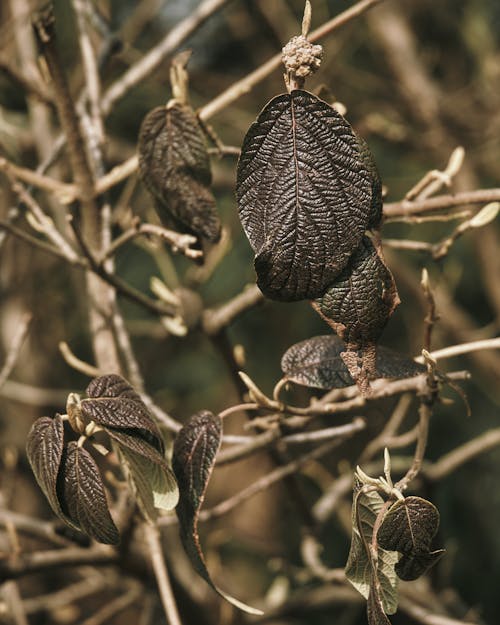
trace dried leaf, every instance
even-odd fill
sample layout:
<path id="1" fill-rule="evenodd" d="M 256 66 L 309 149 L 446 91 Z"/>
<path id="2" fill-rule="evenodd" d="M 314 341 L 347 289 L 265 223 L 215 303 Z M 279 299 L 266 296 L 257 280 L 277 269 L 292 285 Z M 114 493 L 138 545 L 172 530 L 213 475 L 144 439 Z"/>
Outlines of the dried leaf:
<path id="1" fill-rule="evenodd" d="M 173 100 L 165 106 L 158 107 L 148 113 L 141 124 L 138 146 L 140 176 L 148 189 L 155 199 L 156 209 L 163 224 L 167 227 L 175 227 L 184 232 L 215 242 L 220 239 L 221 225 L 216 209 L 216 203 L 210 188 L 211 181 L 210 164 L 203 134 L 198 120 L 193 110 L 187 105 Z"/>
<path id="2" fill-rule="evenodd" d="M 201 411 L 190 418 L 177 435 L 174 445 L 172 464 L 179 487 L 180 497 L 176 510 L 179 521 L 181 539 L 185 550 L 196 572 L 217 592 L 232 604 L 251 614 L 262 614 L 259 610 L 249 607 L 220 590 L 211 580 L 200 545 L 198 530 L 198 520 L 199 512 L 204 500 L 206 490 L 221 442 L 222 430 L 222 420 L 208 411 Z"/>
<path id="3" fill-rule="evenodd" d="M 164 462 L 160 464 L 151 460 L 143 455 L 134 451 L 129 447 L 118 445 L 119 453 L 138 504 L 145 517 L 153 523 L 158 515 L 158 509 L 171 510 L 177 505 L 179 498 L 179 492 L 173 471 Z"/>
<path id="4" fill-rule="evenodd" d="M 62 510 L 57 491 L 57 480 L 62 459 L 64 442 L 64 428 L 62 418 L 57 414 L 55 418 L 41 417 L 33 424 L 28 435 L 26 448 L 27 456 L 36 479 L 40 487 L 47 499 L 53 511 L 63 520 L 70 525 L 78 529 Z"/>
<path id="5" fill-rule="evenodd" d="M 445 550 L 430 551 L 432 541 L 437 532 L 439 525 L 439 513 L 436 507 L 430 502 L 420 497 L 412 496 L 398 501 L 391 507 L 386 515 L 377 535 L 379 545 L 383 548 L 401 552 L 402 556 L 396 567 L 396 572 L 401 579 L 408 580 L 416 579 L 441 558 Z"/>
<path id="6" fill-rule="evenodd" d="M 399 301 L 393 277 L 374 245 L 368 237 L 364 237 L 359 247 L 353 255 L 348 265 L 323 296 L 312 304 L 317 311 L 342 339 L 346 344 L 347 351 L 341 355 L 353 379 L 363 388 L 364 383 L 376 376 L 376 342 Z M 358 357 L 357 351 L 362 351 L 362 359 Z"/>
<path id="7" fill-rule="evenodd" d="M 385 503 L 377 492 L 364 492 L 359 478 L 355 476 L 352 516 L 352 535 L 350 551 L 345 569 L 346 578 L 368 601 L 374 576 L 373 567 L 368 547 L 371 542 L 374 524 L 378 514 Z M 380 598 L 385 614 L 392 614 L 396 611 L 398 599 L 397 594 L 397 577 L 394 569 L 398 559 L 397 552 L 383 549 L 379 546 L 376 576 L 378 581 Z"/>
<path id="8" fill-rule="evenodd" d="M 86 391 L 89 398 L 81 400 L 81 411 L 86 420 L 92 420 L 99 425 L 116 429 L 135 430 L 137 438 L 141 438 L 153 446 L 162 454 L 164 453 L 164 445 L 160 431 L 140 397 L 127 381 L 120 376 L 112 374 L 95 378 L 88 386 Z"/>
<path id="9" fill-rule="evenodd" d="M 281 360 L 281 368 L 287 379 L 301 385 L 328 390 L 334 388 L 342 388 L 355 384 L 341 356 L 345 348 L 343 341 L 336 335 L 321 335 L 304 340 L 293 345 L 286 351 Z M 426 367 L 399 353 L 384 347 L 377 347 L 375 378 L 403 378 L 410 377 L 426 372 Z"/>
<path id="10" fill-rule="evenodd" d="M 109 544 L 117 544 L 119 540 L 119 533 L 110 514 L 104 488 L 98 467 L 90 454 L 83 447 L 79 447 L 77 443 L 72 440 L 67 446 L 63 453 L 58 480 L 58 494 L 61 505 L 65 513 L 80 530 L 102 543 Z"/>
<path id="11" fill-rule="evenodd" d="M 344 268 L 370 222 L 372 210 L 372 180 L 361 155 L 358 141 L 347 121 L 325 102 L 305 91 L 295 90 L 288 94 L 279 95 L 268 103 L 248 131 L 243 144 L 237 175 L 237 196 L 242 224 L 256 255 L 255 265 L 258 276 L 258 284 L 264 294 L 273 299 L 289 301 L 319 297 Z"/>

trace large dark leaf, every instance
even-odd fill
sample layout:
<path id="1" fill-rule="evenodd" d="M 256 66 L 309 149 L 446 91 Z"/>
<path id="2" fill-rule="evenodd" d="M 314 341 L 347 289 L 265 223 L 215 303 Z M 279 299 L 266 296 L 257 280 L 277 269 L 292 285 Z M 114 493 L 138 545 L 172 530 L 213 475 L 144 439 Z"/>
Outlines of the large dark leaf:
<path id="1" fill-rule="evenodd" d="M 41 417 L 33 424 L 28 435 L 26 448 L 27 456 L 36 479 L 54 512 L 67 523 L 76 527 L 62 510 L 57 491 L 57 480 L 62 459 L 64 440 L 64 427 L 60 414 L 53 418 Z"/>
<path id="2" fill-rule="evenodd" d="M 173 468 L 178 484 L 180 496 L 176 510 L 179 521 L 181 539 L 186 552 L 193 566 L 199 575 L 215 590 L 230 602 L 241 609 L 254 614 L 261 614 L 261 612 L 245 605 L 222 591 L 214 584 L 207 569 L 204 557 L 201 549 L 198 531 L 198 520 L 199 512 L 204 500 L 206 490 L 221 442 L 222 430 L 222 420 L 208 411 L 201 411 L 190 418 L 179 432 L 175 441 L 172 462 Z"/>
<path id="3" fill-rule="evenodd" d="M 340 354 L 345 350 L 345 345 L 339 337 L 334 335 L 321 335 L 304 340 L 293 345 L 286 351 L 281 360 L 281 368 L 286 378 L 295 383 L 310 387 L 328 390 L 334 388 L 340 388 L 352 385 L 354 382 Z M 375 375 L 378 378 L 403 378 L 415 376 L 426 371 L 426 367 L 405 356 L 385 347 L 377 347 Z"/>
<path id="4" fill-rule="evenodd" d="M 184 231 L 214 242 L 220 238 L 221 225 L 217 214 L 215 200 L 210 189 L 211 178 L 209 158 L 202 131 L 195 113 L 189 106 L 172 100 L 168 105 L 156 108 L 148 113 L 144 119 L 140 129 L 138 146 L 140 175 L 146 186 L 156 200 L 156 208 L 162 222 L 168 227 L 174 226 Z"/>
<path id="5" fill-rule="evenodd" d="M 440 559 L 444 555 L 444 550 L 430 551 L 432 541 L 437 532 L 439 525 L 439 513 L 437 509 L 431 502 L 416 496 L 412 496 L 396 502 L 388 511 L 378 531 L 377 538 L 379 545 L 385 549 L 397 551 L 403 554 L 396 567 L 396 572 L 401 579 L 409 581 L 417 578 Z"/>
<path id="6" fill-rule="evenodd" d="M 104 488 L 98 467 L 90 454 L 75 442 L 70 442 L 64 451 L 61 464 L 58 483 L 58 493 L 62 508 L 67 515 L 80 530 L 102 543 L 109 544 L 117 544 L 119 540 L 119 533 L 110 514 Z"/>
<path id="7" fill-rule="evenodd" d="M 136 430 L 134 435 L 143 439 L 163 454 L 164 450 L 163 440 L 160 432 L 150 413 L 140 397 L 127 381 L 120 376 L 112 374 L 95 378 L 89 385 L 86 392 L 89 398 L 81 401 L 81 413 L 87 421 L 92 420 L 99 425 L 116 429 Z"/>
<path id="8" fill-rule="evenodd" d="M 247 236 L 255 252 L 259 288 L 270 298 L 287 301 L 320 297 L 346 265 L 372 219 L 372 179 L 362 157 L 357 139 L 347 121 L 325 102 L 305 91 L 295 90 L 290 94 L 279 95 L 269 102 L 247 132 L 238 165 L 237 189 L 240 217 Z"/>
<path id="9" fill-rule="evenodd" d="M 376 342 L 399 301 L 395 284 L 391 273 L 368 237 L 364 237 L 359 247 L 353 255 L 346 268 L 321 298 L 314 301 L 314 307 L 346 344 L 347 351 L 341 355 L 350 373 L 359 385 L 376 376 Z M 358 357 L 357 351 L 362 351 L 362 359 Z"/>

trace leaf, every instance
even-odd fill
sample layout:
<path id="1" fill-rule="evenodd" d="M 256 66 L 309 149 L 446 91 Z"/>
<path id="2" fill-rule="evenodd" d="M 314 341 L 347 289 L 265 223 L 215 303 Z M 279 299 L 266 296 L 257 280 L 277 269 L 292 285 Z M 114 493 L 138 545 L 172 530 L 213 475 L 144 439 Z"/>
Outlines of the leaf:
<path id="1" fill-rule="evenodd" d="M 102 543 L 109 544 L 117 544 L 119 540 L 119 533 L 110 514 L 103 483 L 97 465 L 91 455 L 83 447 L 79 447 L 77 443 L 72 440 L 67 446 L 63 453 L 58 482 L 58 494 L 61 505 L 65 513 L 80 530 Z"/>
<path id="2" fill-rule="evenodd" d="M 119 375 L 112 374 L 93 378 L 86 391 L 89 398 L 81 401 L 81 413 L 87 420 L 91 420 L 101 426 L 118 429 L 135 430 L 136 435 L 152 445 L 163 455 L 164 449 L 163 440 L 160 431 L 140 397 L 128 382 Z"/>
<path id="3" fill-rule="evenodd" d="M 211 177 L 208 154 L 200 124 L 193 110 L 185 104 L 172 100 L 165 106 L 158 107 L 149 112 L 143 120 L 139 134 L 138 150 L 140 175 L 145 185 L 155 199 L 155 206 L 162 223 L 167 227 L 175 226 L 180 230 L 214 242 L 220 240 L 221 224 L 217 213 L 215 200 L 210 189 Z"/>
<path id="4" fill-rule="evenodd" d="M 281 368 L 287 379 L 301 385 L 328 390 L 334 388 L 342 388 L 355 384 L 341 356 L 345 348 L 343 341 L 336 335 L 321 335 L 304 340 L 293 345 L 284 353 L 281 362 Z M 426 372 L 426 367 L 401 354 L 385 347 L 378 347 L 376 357 L 375 378 L 403 378 L 410 377 Z"/>
<path id="5" fill-rule="evenodd" d="M 265 295 L 273 299 L 289 301 L 319 297 L 347 264 L 370 222 L 372 210 L 372 180 L 361 155 L 358 141 L 347 121 L 325 102 L 305 91 L 295 90 L 288 94 L 279 95 L 268 103 L 248 131 L 243 144 L 237 172 L 237 196 L 241 222 L 256 256 L 255 264 L 259 286 Z"/>
<path id="6" fill-rule="evenodd" d="M 380 588 L 375 578 L 374 580 L 373 578 L 369 591 L 367 602 L 367 615 L 368 625 L 391 625 L 384 611 L 383 603 L 380 597 Z"/>
<path id="7" fill-rule="evenodd" d="M 117 429 L 109 427 L 103 427 L 104 431 L 121 447 L 125 447 L 142 456 L 151 462 L 158 465 L 167 467 L 168 465 L 163 455 L 147 441 L 137 435 L 137 430 L 132 429 L 128 430 L 124 429 Z"/>
<path id="8" fill-rule="evenodd" d="M 352 513 L 352 535 L 350 551 L 345 569 L 346 578 L 368 601 L 373 580 L 374 572 L 368 548 L 372 538 L 374 524 L 378 514 L 384 505 L 384 501 L 377 492 L 365 492 L 359 479 L 355 474 L 354 491 Z M 396 552 L 383 549 L 379 545 L 378 554 L 378 564 L 376 573 L 380 589 L 380 597 L 385 613 L 392 614 L 396 611 L 398 599 L 397 594 L 397 577 L 394 569 L 397 562 L 398 556 Z"/>
<path id="9" fill-rule="evenodd" d="M 361 137 L 357 135 L 356 136 L 362 161 L 369 173 L 371 184 L 372 199 L 371 202 L 371 209 L 369 227 L 374 228 L 379 228 L 382 217 L 383 206 L 382 195 L 382 183 L 374 157 L 365 140 Z"/>
<path id="10" fill-rule="evenodd" d="M 139 506 L 145 517 L 152 522 L 156 520 L 158 513 L 158 509 L 171 510 L 177 505 L 179 498 L 179 492 L 176 480 L 172 470 L 164 463 L 157 463 L 125 446 L 118 445 L 120 455 L 126 470 L 127 475 Z"/>
<path id="11" fill-rule="evenodd" d="M 57 480 L 63 454 L 64 438 L 64 428 L 62 419 L 60 415 L 56 415 L 55 418 L 43 417 L 36 420 L 32 426 L 28 435 L 26 448 L 27 456 L 36 479 L 40 487 L 47 499 L 53 511 L 63 520 L 70 525 L 78 529 L 62 510 L 57 491 Z"/>
<path id="12" fill-rule="evenodd" d="M 382 523 L 377 535 L 378 542 L 381 547 L 403 553 L 402 557 L 396 567 L 396 571 L 401 579 L 410 580 L 416 579 L 441 558 L 445 550 L 430 551 L 431 543 L 437 532 L 439 525 L 439 513 L 437 509 L 431 502 L 419 497 L 412 496 L 396 502 L 389 510 Z"/>
<path id="13" fill-rule="evenodd" d="M 346 344 L 346 352 L 341 355 L 352 377 L 364 389 L 368 380 L 376 377 L 376 343 L 389 318 L 399 303 L 399 299 L 393 277 L 374 245 L 368 237 L 364 237 L 359 247 L 353 255 L 348 265 L 323 296 L 313 302 L 313 306 Z M 358 357 L 357 351 L 362 351 L 362 358 Z"/>
<path id="14" fill-rule="evenodd" d="M 172 462 L 174 472 L 178 483 L 180 495 L 176 510 L 179 521 L 181 539 L 185 550 L 196 572 L 218 593 L 235 606 L 251 614 L 262 614 L 262 612 L 246 605 L 226 594 L 214 584 L 206 567 L 205 561 L 200 544 L 198 530 L 198 520 L 199 512 L 204 500 L 207 487 L 221 442 L 222 430 L 222 420 L 208 411 L 201 411 L 190 418 L 179 432 L 175 441 Z"/>

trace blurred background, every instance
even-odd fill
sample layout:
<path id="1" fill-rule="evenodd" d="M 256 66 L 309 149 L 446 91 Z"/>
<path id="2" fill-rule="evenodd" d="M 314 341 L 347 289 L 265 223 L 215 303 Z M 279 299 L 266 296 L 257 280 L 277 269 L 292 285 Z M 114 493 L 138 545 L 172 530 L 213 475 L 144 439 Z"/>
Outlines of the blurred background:
<path id="1" fill-rule="evenodd" d="M 465 161 L 451 188 L 460 191 L 500 186 L 500 4 L 492 0 L 388 0 L 324 38 L 324 61 L 306 87 L 346 106 L 346 118 L 372 148 L 387 192 L 386 202 L 398 200 L 431 169 L 443 169 L 456 146 L 465 148 Z M 24 448 L 27 431 L 36 417 L 63 411 L 68 390 L 83 392 L 90 379 L 68 367 L 57 347 L 64 340 L 81 359 L 92 362 L 82 273 L 13 237 L 0 232 L 0 353 L 5 355 L 24 311 L 33 312 L 29 333 L 13 373 L 0 390 L 0 441 L 3 505 L 33 517 L 53 518 L 28 468 Z M 498 335 L 500 318 L 499 221 L 460 237 L 444 258 L 436 262 L 422 252 L 386 248 L 387 261 L 396 279 L 402 302 L 387 327 L 380 343 L 411 355 L 420 353 L 426 304 L 419 285 L 422 267 L 428 269 L 440 316 L 433 337 L 433 349 Z M 441 511 L 440 543 L 448 554 L 430 575 L 435 590 L 455 588 L 449 599 L 456 617 L 493 625 L 500 622 L 498 587 L 500 576 L 500 450 L 494 449 L 472 460 L 441 482 L 422 485 L 422 491 Z M 277 487 L 251 500 L 230 515 L 204 526 L 202 536 L 211 570 L 230 592 L 249 600 L 272 589 L 276 595 L 315 587 L 312 580 L 301 577 L 300 526 L 283 488 Z M 304 3 L 298 0 L 233 0 L 203 25 L 180 47 L 193 49 L 189 67 L 191 104 L 198 109 L 279 51 L 291 36 L 299 33 Z M 201 408 L 216 412 L 240 401 L 224 360 L 208 337 L 195 328 L 185 337 L 171 336 L 156 318 L 128 301 L 119 300 L 148 391 L 167 412 L 182 421 Z M 190 262 L 162 247 L 147 248 L 137 240 L 121 249 L 115 262 L 118 275 L 147 293 L 151 275 L 160 276 L 170 287 L 195 286 L 207 308 L 221 304 L 255 281 L 252 252 L 239 223 L 234 193 L 236 156 L 228 155 L 212 159 L 215 196 L 227 234 L 227 253 L 205 282 Z M 54 111 L 30 97 L 7 68 L 20 63 L 15 23 L 27 23 L 38 2 L 4 0 L 0 5 L 0 155 L 33 169 L 46 157 L 58 132 Z M 108 86 L 200 4 L 195 0 L 95 1 L 96 45 L 101 54 L 103 89 Z M 229 341 L 245 350 L 245 371 L 269 394 L 280 376 L 280 357 L 291 344 L 329 330 L 306 302 L 287 304 L 267 302 L 246 312 L 229 328 Z M 456 392 L 444 390 L 448 403 L 437 406 L 431 425 L 428 457 L 431 461 L 485 431 L 499 426 L 500 352 L 476 352 L 442 362 L 444 370 L 470 370 L 473 379 L 463 385 L 473 412 L 471 418 Z M 170 99 L 169 57 L 155 71 L 118 101 L 106 120 L 106 152 L 109 169 L 134 154 L 139 126 L 146 112 Z M 247 128 L 267 101 L 285 89 L 280 68 L 208 121 L 225 145 L 240 146 Z M 321 480 L 351 470 L 362 447 L 393 410 L 395 399 L 371 406 L 369 430 L 299 477 L 307 500 L 312 505 L 321 492 Z M 366 622 L 363 603 L 303 602 L 293 612 L 267 621 L 277 623 L 357 625 Z M 135 175 L 110 191 L 117 235 L 131 212 L 157 224 L 149 196 Z M 56 0 L 57 32 L 73 94 L 78 94 L 83 82 L 74 18 L 69 2 Z M 269 460 L 263 455 L 237 466 L 217 470 L 208 495 L 209 504 L 223 499 L 269 470 Z M 385 223 L 383 238 L 437 242 L 452 231 L 455 221 Z M 350 541 L 336 516 L 323 527 L 324 561 L 331 567 L 344 566 Z M 75 612 L 33 613 L 29 623 L 80 622 L 107 600 L 105 591 L 85 603 L 74 603 Z M 246 622 L 208 596 L 202 584 L 200 592 L 213 606 L 213 614 L 186 610 L 186 623 Z M 30 597 L 62 587 L 64 573 L 21 579 L 21 594 Z M 312 30 L 350 6 L 345 0 L 312 0 Z M 17 203 L 6 178 L 0 175 L 0 215 L 3 220 Z M 133 609 L 107 621 L 124 625 L 139 622 Z M 67 175 L 63 156 L 47 173 L 63 178 Z M 395 625 L 415 622 L 403 612 L 390 618 Z M 241 433 L 244 419 L 233 418 L 230 427 Z M 57 220 L 61 207 L 47 206 Z M 47 207 L 43 194 L 35 191 L 37 199 Z"/>

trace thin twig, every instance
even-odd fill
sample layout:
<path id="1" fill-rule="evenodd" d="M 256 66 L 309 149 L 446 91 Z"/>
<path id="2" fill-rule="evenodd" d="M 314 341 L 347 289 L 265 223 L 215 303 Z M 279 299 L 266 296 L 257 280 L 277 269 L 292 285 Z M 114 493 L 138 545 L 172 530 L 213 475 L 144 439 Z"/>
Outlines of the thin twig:
<path id="1" fill-rule="evenodd" d="M 102 375 L 103 373 L 100 369 L 78 358 L 71 350 L 67 342 L 61 341 L 58 346 L 61 354 L 66 363 L 72 368 L 90 377 L 96 377 Z"/>
<path id="2" fill-rule="evenodd" d="M 142 585 L 135 583 L 131 584 L 129 581 L 129 589 L 99 609 L 94 612 L 91 616 L 84 620 L 79 622 L 79 625 L 101 625 L 111 619 L 117 614 L 121 612 L 139 600 L 144 591 Z"/>
<path id="3" fill-rule="evenodd" d="M 439 360 L 445 359 L 472 352 L 484 350 L 500 349 L 500 337 L 487 339 L 469 342 L 446 347 L 441 349 L 432 351 L 431 355 L 434 359 Z M 422 363 L 424 362 L 423 356 L 418 356 L 415 360 Z"/>
<path id="4" fill-rule="evenodd" d="M 398 202 L 388 203 L 384 204 L 384 216 L 389 217 L 415 215 L 426 212 L 440 210 L 470 204 L 482 204 L 500 200 L 500 188 L 493 188 L 491 189 L 481 189 L 453 194 L 442 195 L 420 201 L 413 201 L 403 200 Z"/>
<path id="5" fill-rule="evenodd" d="M 143 526 L 150 557 L 157 582 L 164 611 L 169 625 L 182 625 L 170 582 L 169 576 L 164 557 L 158 528 L 147 523 Z"/>
<path id="6" fill-rule="evenodd" d="M 221 330 L 229 325 L 237 317 L 247 310 L 264 301 L 264 297 L 257 285 L 249 285 L 242 292 L 224 304 L 214 309 L 207 309 L 203 314 L 203 319 L 202 323 L 204 331 L 210 336 L 218 334 Z"/>
<path id="7" fill-rule="evenodd" d="M 28 332 L 32 317 L 32 313 L 25 313 L 22 316 L 11 340 L 3 367 L 0 371 L 0 390 L 2 388 L 9 377 L 19 357 L 20 352 Z"/>
<path id="8" fill-rule="evenodd" d="M 132 88 L 154 71 L 165 58 L 175 50 L 207 20 L 232 0 L 205 0 L 194 10 L 189 12 L 188 16 L 168 32 L 167 36 L 136 63 L 132 66 L 105 91 L 101 103 L 101 111 L 106 115 L 111 111 L 113 104 Z"/>

